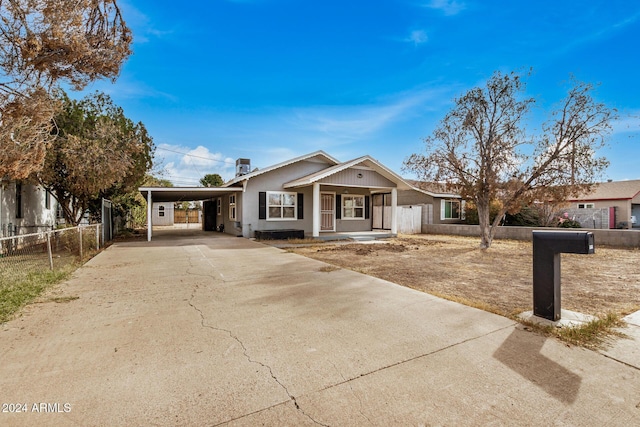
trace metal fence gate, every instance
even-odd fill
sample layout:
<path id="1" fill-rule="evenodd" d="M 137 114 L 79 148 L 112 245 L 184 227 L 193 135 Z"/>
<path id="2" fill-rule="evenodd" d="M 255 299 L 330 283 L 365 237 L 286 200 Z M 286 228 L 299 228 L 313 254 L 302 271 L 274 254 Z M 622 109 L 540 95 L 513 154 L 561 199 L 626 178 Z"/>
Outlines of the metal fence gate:
<path id="1" fill-rule="evenodd" d="M 102 236 L 103 242 L 111 241 L 113 238 L 113 221 L 112 202 L 106 199 L 102 199 Z"/>

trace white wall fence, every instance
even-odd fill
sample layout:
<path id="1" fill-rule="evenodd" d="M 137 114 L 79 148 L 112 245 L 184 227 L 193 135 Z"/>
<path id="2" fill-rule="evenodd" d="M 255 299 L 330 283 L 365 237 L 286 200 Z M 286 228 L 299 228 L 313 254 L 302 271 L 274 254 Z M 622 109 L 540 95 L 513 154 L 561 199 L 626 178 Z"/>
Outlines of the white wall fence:
<path id="1" fill-rule="evenodd" d="M 423 214 L 423 205 L 413 205 L 409 206 L 397 206 L 397 215 L 398 233 L 407 234 L 419 234 L 422 232 Z"/>

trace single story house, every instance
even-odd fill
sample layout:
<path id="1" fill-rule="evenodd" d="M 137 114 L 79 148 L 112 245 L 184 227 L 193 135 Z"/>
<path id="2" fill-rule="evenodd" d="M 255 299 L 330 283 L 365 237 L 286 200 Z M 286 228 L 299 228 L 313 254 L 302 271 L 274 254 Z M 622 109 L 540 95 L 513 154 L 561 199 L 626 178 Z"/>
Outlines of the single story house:
<path id="1" fill-rule="evenodd" d="M 399 191 L 398 196 L 398 204 L 402 206 L 412 206 L 417 205 L 423 207 L 422 216 L 422 224 L 454 224 L 461 223 L 465 219 L 464 208 L 465 204 L 460 195 L 445 191 L 446 190 L 443 186 L 419 181 L 407 180 L 413 189 Z"/>
<path id="2" fill-rule="evenodd" d="M 164 203 L 155 203 L 152 210 L 153 222 L 155 225 L 162 226 L 170 226 L 174 224 L 174 202 L 166 202 Z"/>
<path id="3" fill-rule="evenodd" d="M 163 188 L 153 187 L 140 187 L 141 194 L 147 199 L 150 219 L 153 203 L 184 200 L 203 200 L 203 229 L 220 231 L 249 238 L 255 237 L 256 231 L 302 230 L 306 236 L 318 237 L 321 233 L 387 230 L 392 234 L 397 234 L 397 210 L 399 194 L 408 191 L 428 197 L 432 197 L 431 201 L 440 205 L 438 195 L 425 192 L 414 187 L 398 175 L 370 156 L 364 156 L 345 162 L 341 162 L 321 150 L 251 172 L 250 160 L 240 158 L 236 163 L 236 177 L 220 187 L 203 188 L 199 187 L 184 188 L 176 187 Z M 148 239 L 151 239 L 153 222 L 149 221 Z M 419 203 L 427 203 L 426 197 Z"/>
<path id="4" fill-rule="evenodd" d="M 608 228 L 613 228 L 630 229 L 634 227 L 640 227 L 640 180 L 629 180 L 625 181 L 611 181 L 598 183 L 590 193 L 567 201 L 570 205 L 572 215 L 575 214 L 579 216 L 580 212 L 589 212 L 592 210 L 600 210 L 604 209 L 609 211 L 608 220 Z"/>

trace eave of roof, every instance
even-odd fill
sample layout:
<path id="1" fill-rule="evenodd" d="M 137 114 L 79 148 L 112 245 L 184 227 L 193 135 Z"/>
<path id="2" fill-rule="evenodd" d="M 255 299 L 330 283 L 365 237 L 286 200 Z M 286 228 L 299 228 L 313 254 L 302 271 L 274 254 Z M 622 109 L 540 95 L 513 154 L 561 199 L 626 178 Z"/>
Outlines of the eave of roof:
<path id="1" fill-rule="evenodd" d="M 440 198 L 460 198 L 462 197 L 458 194 L 450 193 L 436 193 L 421 189 L 417 187 L 413 186 L 412 190 L 414 190 L 433 197 Z"/>
<path id="2" fill-rule="evenodd" d="M 207 200 L 218 196 L 235 192 L 240 190 L 220 187 L 140 187 L 139 190 L 142 196 L 147 199 L 148 193 L 151 192 L 153 202 L 171 202 Z"/>

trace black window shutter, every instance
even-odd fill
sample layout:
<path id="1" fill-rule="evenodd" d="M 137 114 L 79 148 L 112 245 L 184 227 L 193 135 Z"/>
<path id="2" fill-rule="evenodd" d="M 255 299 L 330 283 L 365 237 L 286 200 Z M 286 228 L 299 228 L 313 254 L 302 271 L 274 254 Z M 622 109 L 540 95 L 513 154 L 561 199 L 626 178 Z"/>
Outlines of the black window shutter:
<path id="1" fill-rule="evenodd" d="M 364 201 L 364 211 L 365 219 L 369 219 L 370 215 L 370 205 L 369 207 L 370 202 L 370 198 L 369 196 L 365 196 Z"/>
<path id="2" fill-rule="evenodd" d="M 297 196 L 297 218 L 298 220 L 303 219 L 304 206 L 303 203 L 303 193 L 298 193 Z"/>
<path id="3" fill-rule="evenodd" d="M 341 195 L 336 195 L 336 211 L 335 213 L 336 219 L 341 219 Z"/>
<path id="4" fill-rule="evenodd" d="M 259 192 L 259 219 L 263 219 L 263 220 L 267 218 L 266 213 L 266 192 Z"/>

